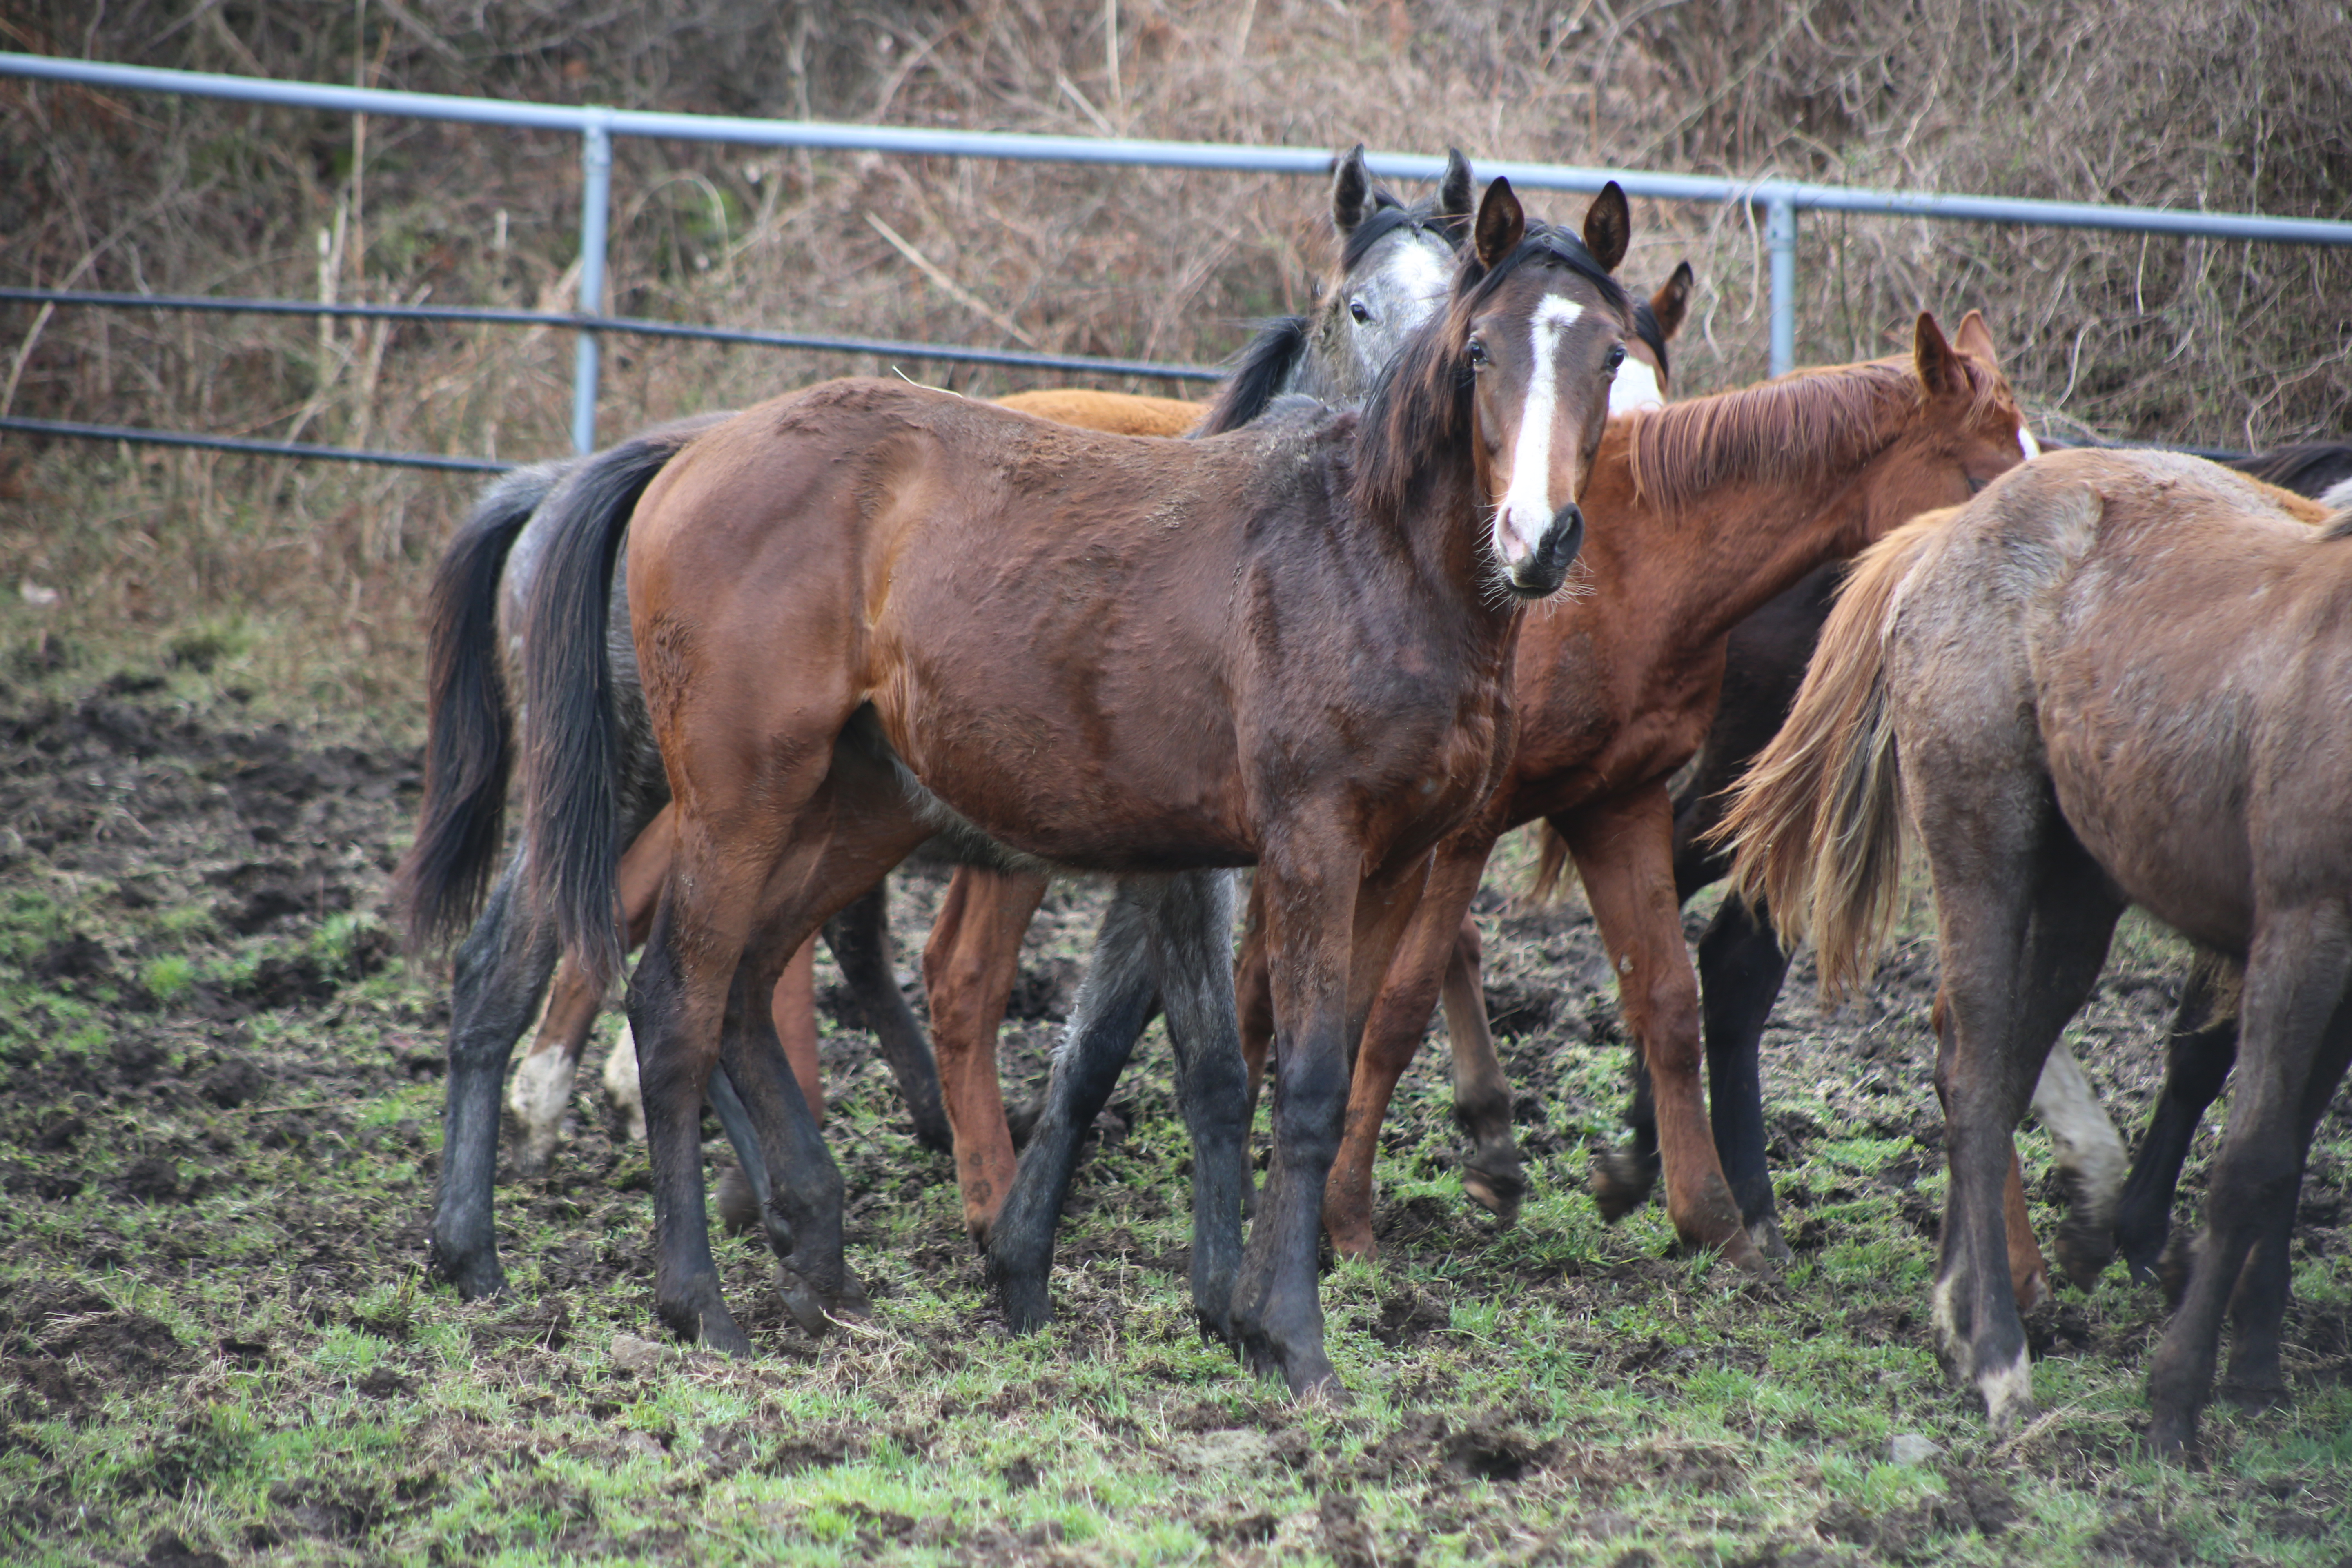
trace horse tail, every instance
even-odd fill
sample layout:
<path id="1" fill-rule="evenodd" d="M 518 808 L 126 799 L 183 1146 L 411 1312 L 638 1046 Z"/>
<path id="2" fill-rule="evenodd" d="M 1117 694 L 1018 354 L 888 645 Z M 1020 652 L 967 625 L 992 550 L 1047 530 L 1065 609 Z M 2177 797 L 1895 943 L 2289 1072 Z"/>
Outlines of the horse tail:
<path id="1" fill-rule="evenodd" d="M 529 889 L 539 909 L 552 914 L 563 949 L 593 984 L 603 984 L 621 965 L 617 883 L 624 747 L 607 637 L 614 572 L 635 504 L 657 473 L 706 421 L 690 427 L 647 432 L 584 462 L 551 495 L 540 512 L 545 541 L 523 601 L 521 666 L 524 702 L 520 722 L 523 767 L 524 849 Z"/>
<path id="2" fill-rule="evenodd" d="M 1895 915 L 1900 889 L 1901 826 L 1899 761 L 1885 668 L 1885 633 L 1895 597 L 1935 531 L 1914 523 L 1891 533 L 1860 556 L 1829 617 L 1790 717 L 1732 792 L 1731 809 L 1708 837 L 1734 847 L 1733 892 L 1765 909 L 1788 944 L 1813 938 L 1823 998 L 1832 1003 L 1867 975 L 1873 955 Z"/>
<path id="3" fill-rule="evenodd" d="M 565 471 L 565 464 L 541 464 L 511 470 L 486 488 L 440 557 L 427 598 L 427 739 L 424 768 L 424 795 L 415 841 L 395 873 L 394 895 L 412 952 L 427 951 L 449 941 L 478 910 L 503 835 L 505 801 L 512 757 L 510 716 L 498 643 L 497 611 L 501 576 L 517 537 Z"/>

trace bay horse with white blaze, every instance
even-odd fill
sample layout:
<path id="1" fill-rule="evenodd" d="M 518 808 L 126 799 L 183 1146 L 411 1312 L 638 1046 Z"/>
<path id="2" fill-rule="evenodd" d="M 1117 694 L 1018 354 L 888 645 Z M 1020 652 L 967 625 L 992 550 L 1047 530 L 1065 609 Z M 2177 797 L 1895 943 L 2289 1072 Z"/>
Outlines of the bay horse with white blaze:
<path id="1" fill-rule="evenodd" d="M 1970 312 L 1952 342 L 1923 313 L 1908 358 L 1817 370 L 1611 422 L 1587 501 L 1596 531 L 1579 570 L 1595 591 L 1529 613 L 1514 678 L 1519 723 L 1513 751 L 1492 799 L 1442 845 L 1367 1025 L 1325 1217 L 1339 1249 L 1371 1251 L 1371 1178 L 1379 1129 L 1396 1082 L 1416 1049 L 1449 969 L 1463 963 L 1458 933 L 1493 845 L 1507 829 L 1546 818 L 1572 853 L 1617 977 L 1627 1027 L 1655 1089 L 1669 1212 L 1680 1237 L 1748 1268 L 1769 1267 L 1726 1183 L 1699 1084 L 1699 1001 L 1674 886 L 1670 785 L 1716 720 L 1729 633 L 1749 612 L 1829 558 L 1848 553 L 1924 509 L 1957 500 L 2022 460 L 2020 416 L 1980 318 Z M 1485 1112 L 1464 1118 L 1489 1170 L 1510 1159 L 1509 1092 L 1498 1076 L 1493 1089 L 1472 1101 L 1457 1083 L 1456 1101 Z M 1475 987 L 1460 1007 L 1447 995 L 1448 1025 L 1485 1030 Z M 1244 950 L 1244 990 L 1255 973 Z"/>
<path id="2" fill-rule="evenodd" d="M 694 437 L 731 416 L 721 413 L 660 426 L 594 457 L 529 466 L 489 485 L 443 556 L 431 599 L 426 788 L 417 837 L 395 883 L 415 945 L 426 946 L 474 920 L 455 960 L 443 1176 L 432 1232 L 435 1265 L 471 1297 L 503 1284 L 490 1223 L 499 1076 L 554 968 L 555 979 L 536 1038 L 514 1076 L 508 1100 L 523 1132 L 517 1164 L 528 1174 L 543 1170 L 559 1139 L 576 1067 L 604 996 L 570 965 L 557 965 L 552 934 L 517 913 L 521 857 L 510 858 L 492 885 L 512 744 L 506 691 L 517 678 L 522 603 L 559 514 L 590 506 L 624 517 L 656 474 Z M 1044 389 L 997 400 L 1028 414 L 1119 434 L 1171 436 L 1244 423 L 1285 391 L 1360 402 L 1381 367 L 1439 302 L 1473 208 L 1473 175 L 1457 150 L 1431 196 L 1409 204 L 1371 182 L 1361 145 L 1334 162 L 1329 212 L 1343 248 L 1314 316 L 1284 319 L 1260 333 L 1214 405 L 1080 389 Z M 943 1058 L 939 1071 L 895 981 L 881 887 L 827 923 L 826 937 L 899 1085 L 921 1143 L 961 1149 L 967 1210 L 992 1216 L 1012 1163 L 992 1054 L 984 1054 L 1005 1001 L 953 967 L 933 962 L 962 936 L 967 909 L 1017 902 L 1021 926 L 1044 893 L 1042 878 L 968 868 L 958 878 L 925 963 Z M 667 784 L 642 703 L 621 575 L 614 576 L 606 652 L 615 718 L 627 737 L 616 782 L 623 805 L 619 893 L 630 947 L 641 941 L 671 859 Z M 804 948 L 777 983 L 771 1009 L 804 1095 L 822 1119 L 810 949 Z M 753 1179 L 761 1169 L 742 1112 L 721 1075 L 712 1101 Z M 606 1087 L 635 1101 L 636 1060 L 625 1029 Z M 950 1134 L 953 1110 L 964 1110 L 962 1136 Z M 965 1109 L 982 1095 L 988 1115 Z"/>
<path id="3" fill-rule="evenodd" d="M 1947 1371 L 1977 1388 L 1998 1431 L 2033 1415 L 2025 1333 L 1996 1260 L 2006 1246 L 2001 1195 L 2011 1133 L 2050 1045 L 2096 983 L 2116 918 L 2136 902 L 2200 947 L 2245 963 L 2239 1079 L 2186 1293 L 2150 1365 L 2151 1439 L 2161 1451 L 2187 1447 L 2212 1384 L 2225 1309 L 2235 1329 L 2226 1394 L 2252 1404 L 2284 1394 L 2278 1357 L 2296 1196 L 2310 1136 L 2352 1054 L 2352 515 L 2328 521 L 2312 502 L 2194 458 L 2148 452 L 2079 450 L 2049 454 L 1955 514 L 1903 530 L 1865 556 L 1839 600 L 1787 728 L 1758 761 L 1726 824 L 1738 843 L 1738 886 L 1764 894 L 1786 933 L 1812 935 L 1830 994 L 1858 978 L 1895 906 L 1906 816 L 1930 860 L 1940 950 L 1937 1087 L 1948 1118 L 1950 1179 L 1932 1316 Z"/>
<path id="4" fill-rule="evenodd" d="M 1234 1255 L 1244 1185 L 1241 1069 L 1228 991 L 1200 1017 L 1165 993 L 1195 1139 L 1193 1298 L 1204 1321 L 1297 1391 L 1334 1386 L 1315 1288 L 1318 1217 L 1347 1086 L 1346 1047 L 1436 842 L 1483 799 L 1510 743 L 1509 669 L 1524 603 L 1559 590 L 1582 541 L 1581 493 L 1633 312 L 1609 271 L 1624 253 L 1630 217 L 1613 184 L 1587 212 L 1584 238 L 1526 223 L 1506 181 L 1487 189 L 1444 312 L 1413 338 L 1361 416 L 1304 411 L 1206 441 L 1168 442 L 1078 432 L 908 384 L 838 382 L 750 410 L 681 452 L 647 491 L 630 527 L 629 598 L 646 701 L 674 792 L 677 855 L 630 993 L 654 1151 L 658 1310 L 677 1331 L 745 1352 L 708 1251 L 697 1129 L 702 1089 L 721 1058 L 752 1114 L 773 1181 L 769 1240 L 811 1292 L 853 1310 L 861 1297 L 839 1257 L 839 1181 L 756 1004 L 815 925 L 935 831 L 961 828 L 1051 863 L 1148 879 L 1255 863 L 1266 910 L 1282 1055 L 1273 1166 L 1245 1254 Z M 567 948 L 595 976 L 614 966 L 613 730 L 598 683 L 606 583 L 621 530 L 597 519 L 603 549 L 566 551 L 534 595 L 526 642 L 526 827 L 530 867 Z"/>

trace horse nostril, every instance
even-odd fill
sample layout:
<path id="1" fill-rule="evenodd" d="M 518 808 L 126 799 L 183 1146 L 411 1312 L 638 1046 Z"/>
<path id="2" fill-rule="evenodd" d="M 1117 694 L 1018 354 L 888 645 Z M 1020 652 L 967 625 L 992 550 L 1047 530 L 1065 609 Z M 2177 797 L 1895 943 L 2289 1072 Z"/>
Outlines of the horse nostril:
<path id="1" fill-rule="evenodd" d="M 1572 502 L 1559 509 L 1546 535 L 1544 552 L 1547 557 L 1555 557 L 1558 569 L 1563 572 L 1573 563 L 1580 552 L 1584 524 L 1580 507 Z"/>

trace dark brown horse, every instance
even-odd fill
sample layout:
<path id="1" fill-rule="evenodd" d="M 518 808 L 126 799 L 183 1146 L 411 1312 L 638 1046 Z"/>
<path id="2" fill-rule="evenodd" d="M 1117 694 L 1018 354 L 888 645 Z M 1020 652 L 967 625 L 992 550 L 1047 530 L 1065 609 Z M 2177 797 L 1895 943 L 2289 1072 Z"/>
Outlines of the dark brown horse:
<path id="1" fill-rule="evenodd" d="M 621 518 L 672 455 L 723 413 L 651 430 L 600 455 L 518 469 L 488 487 L 445 553 L 433 592 L 426 791 L 416 840 L 397 881 L 413 938 L 421 947 L 474 920 L 456 955 L 442 1179 L 431 1235 L 435 1265 L 470 1296 L 502 1284 L 491 1225 L 498 1084 L 509 1051 L 556 967 L 541 1026 L 507 1097 L 521 1132 L 518 1168 L 541 1170 L 557 1144 L 580 1056 L 603 1002 L 603 990 L 556 961 L 552 935 L 519 913 L 520 857 L 509 860 L 475 919 L 499 848 L 512 721 L 506 699 L 520 648 L 520 603 L 549 541 L 534 513 L 563 486 L 565 510 L 600 503 Z M 1100 392 L 1046 390 L 998 400 L 1029 414 L 1129 435 L 1237 427 L 1288 390 L 1359 403 L 1372 386 L 1363 364 L 1384 365 L 1438 305 L 1472 216 L 1475 190 L 1467 161 L 1453 151 L 1435 191 L 1411 203 L 1371 183 L 1360 145 L 1334 163 L 1329 211 L 1340 248 L 1314 314 L 1272 322 L 1255 337 L 1213 405 Z M 827 923 L 826 937 L 902 1090 L 919 1142 L 945 1150 L 951 1142 L 940 1078 L 954 1109 L 984 1095 L 957 1139 L 968 1207 L 979 1191 L 992 1217 L 1013 1164 L 990 1047 L 1004 997 L 975 1006 L 961 969 L 926 963 L 945 1062 L 940 1073 L 896 984 L 881 887 Z M 637 687 L 625 595 L 614 593 L 608 645 L 616 719 L 629 737 L 617 781 L 628 847 L 618 888 L 631 947 L 643 939 L 671 858 L 667 785 Z M 803 948 L 778 983 L 771 1010 L 805 1098 L 822 1120 L 810 948 Z M 1019 900 L 1023 924 L 1045 889 L 1041 878 L 965 869 L 948 907 L 961 911 L 970 889 Z M 1637 324 L 1632 354 L 1664 361 L 1657 318 L 1677 319 L 1689 277 L 1685 266 Z M 625 1030 L 606 1072 L 606 1087 L 642 1131 L 634 1047 Z M 744 1117 L 721 1076 L 712 1100 L 753 1181 L 761 1170 Z M 970 927 L 944 921 L 947 943 Z"/>
<path id="2" fill-rule="evenodd" d="M 1367 1027 L 1325 1218 L 1338 1247 L 1356 1253 L 1371 1249 L 1371 1167 L 1385 1107 L 1443 992 L 1451 1029 L 1475 1031 L 1489 1060 L 1474 963 L 1458 933 L 1493 843 L 1512 826 L 1545 818 L 1572 853 L 1618 976 L 1621 1004 L 1656 1094 L 1669 1207 L 1678 1235 L 1744 1264 L 1762 1261 L 1725 1180 L 1699 1088 L 1699 998 L 1679 920 L 1667 783 L 1693 756 L 1716 717 L 1729 633 L 1745 616 L 1826 559 L 1846 554 L 1921 510 L 1959 500 L 2023 458 L 2019 411 L 1997 369 L 1989 333 L 1972 313 L 1951 345 L 1923 315 L 1912 359 L 1822 370 L 1612 423 L 1598 460 L 1588 510 L 1613 525 L 1594 539 L 1580 569 L 1595 592 L 1529 615 L 1515 677 L 1521 725 L 1511 764 L 1489 805 L 1443 847 Z M 1491 1085 L 1455 1084 L 1457 1110 L 1474 1138 L 1473 1166 L 1516 1175 L 1507 1088 L 1497 1070 Z"/>
<path id="3" fill-rule="evenodd" d="M 1902 531 L 1864 558 L 1838 602 L 1787 728 L 1759 758 L 1726 823 L 1738 845 L 1738 885 L 1765 893 L 1784 931 L 1812 934 L 1830 994 L 1857 980 L 1895 904 L 1904 819 L 1913 823 L 1932 869 L 1942 973 L 1936 1086 L 1946 1110 L 1951 1180 L 1934 1299 L 1938 1349 L 1951 1375 L 1977 1387 L 1998 1430 L 2033 1415 L 2024 1331 L 1996 1260 L 2007 1247 L 2001 1197 L 2012 1131 L 2052 1041 L 2090 993 L 2122 909 L 2137 902 L 2199 946 L 2245 963 L 2240 1078 L 2186 1296 L 2150 1367 L 2151 1438 L 2160 1450 L 2186 1447 L 2211 1387 L 2225 1309 L 2236 1341 L 2225 1393 L 2256 1405 L 2284 1394 L 2278 1358 L 2295 1202 L 2308 1141 L 2352 1053 L 2352 516 L 2315 531 L 2314 503 L 2195 458 L 2147 451 L 2052 453 L 1953 516 Z"/>
<path id="4" fill-rule="evenodd" d="M 1609 274 L 1628 238 L 1624 197 L 1611 185 L 1587 213 L 1584 238 L 1525 224 L 1507 182 L 1487 190 L 1445 311 L 1413 339 L 1360 417 L 1307 407 L 1229 436 L 1186 443 L 1095 436 L 905 384 L 839 382 L 755 408 L 698 439 L 662 471 L 628 524 L 634 642 L 677 813 L 677 857 L 631 992 L 656 1170 L 659 1310 L 678 1331 L 745 1351 L 709 1256 L 696 1127 L 705 1084 L 721 1058 L 751 1110 L 775 1186 L 764 1217 L 798 1288 L 835 1307 L 860 1300 L 839 1255 L 839 1182 L 767 1026 L 765 998 L 786 961 L 819 923 L 934 831 L 967 832 L 1041 859 L 1147 879 L 1255 862 L 1269 918 L 1275 1004 L 1285 1038 L 1273 1169 L 1245 1257 L 1234 1257 L 1243 1186 L 1240 1061 L 1230 1021 L 1168 1005 L 1195 1138 L 1195 1308 L 1296 1390 L 1333 1385 L 1314 1284 L 1318 1216 L 1346 1089 L 1346 1043 L 1439 839 L 1483 799 L 1510 741 L 1509 668 L 1524 603 L 1559 589 L 1584 533 L 1579 507 L 1633 311 Z M 526 821 L 530 868 L 568 949 L 596 976 L 617 963 L 611 712 L 598 684 L 606 585 L 621 530 L 597 516 L 541 578 L 526 633 Z"/>

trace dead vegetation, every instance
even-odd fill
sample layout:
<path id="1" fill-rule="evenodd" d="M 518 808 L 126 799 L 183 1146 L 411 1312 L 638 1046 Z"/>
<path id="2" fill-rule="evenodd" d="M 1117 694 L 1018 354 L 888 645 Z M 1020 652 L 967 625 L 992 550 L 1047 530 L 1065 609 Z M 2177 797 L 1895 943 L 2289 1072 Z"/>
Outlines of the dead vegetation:
<path id="1" fill-rule="evenodd" d="M 378 0 L 323 10 L 282 0 L 132 0 L 102 7 L 31 0 L 0 16 L 6 47 L 184 68 L 518 99 L 1064 132 L 1394 148 L 1908 187 L 2341 217 L 2352 205 L 2352 19 L 2312 0 L 2234 11 L 2187 0 L 1685 5 L 1675 0 L 1559 0 L 1513 7 L 1446 0 L 1004 0 L 576 8 L 544 0 Z M 845 156 L 623 141 L 616 150 L 610 305 L 626 314 L 1209 363 L 1237 346 L 1250 320 L 1301 304 L 1326 242 L 1300 180 Z M 574 290 L 580 171 L 573 138 L 66 88 L 0 80 L 0 281 L 55 288 L 564 307 Z M 2116 436 L 2247 447 L 2342 432 L 2352 396 L 2352 259 L 2340 252 L 1818 216 L 1802 229 L 1800 361 L 1879 353 L 1916 309 L 1985 308 L 2037 419 Z M 0 579 L 58 589 L 47 626 L 166 624 L 240 605 L 366 693 L 413 689 L 414 604 L 425 565 L 471 489 L 464 479 L 9 437 L 0 451 Z M 562 332 L 37 308 L 0 305 L 0 407 L 24 414 L 530 459 L 563 448 L 572 345 Z M 1703 280 L 1676 373 L 1691 391 L 1752 379 L 1765 364 L 1761 233 L 1746 211 L 1641 204 L 1630 277 L 1645 287 L 1687 254 Z M 733 403 L 874 361 L 624 341 L 607 353 L 602 428 Z M 986 394 L 1020 385 L 1008 373 L 909 363 L 908 374 Z"/>

